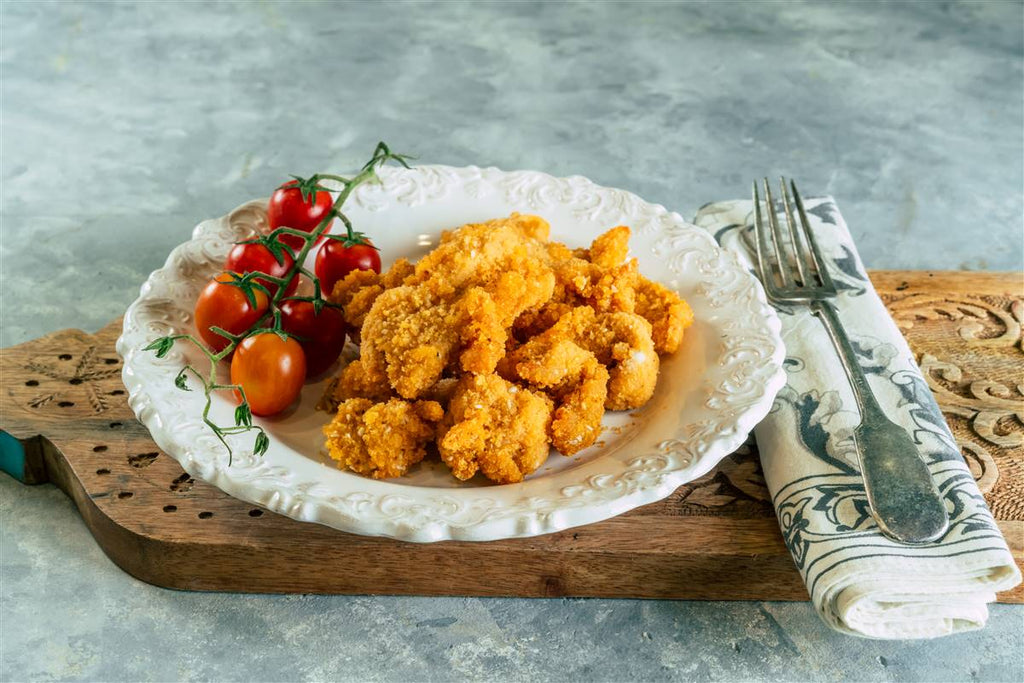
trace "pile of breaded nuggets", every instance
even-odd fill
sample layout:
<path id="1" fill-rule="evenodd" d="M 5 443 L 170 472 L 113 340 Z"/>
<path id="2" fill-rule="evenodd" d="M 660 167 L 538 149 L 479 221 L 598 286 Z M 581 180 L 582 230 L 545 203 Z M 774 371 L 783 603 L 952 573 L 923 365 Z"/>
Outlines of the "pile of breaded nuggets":
<path id="1" fill-rule="evenodd" d="M 638 274 L 636 259 L 627 258 L 630 228 L 619 225 L 597 238 L 588 249 L 573 249 L 548 240 L 549 224 L 538 216 L 513 214 L 508 217 L 444 232 L 439 245 L 416 264 L 400 258 L 387 272 L 355 271 L 336 284 L 330 299 L 341 305 L 361 355 L 345 367 L 324 399 L 337 414 L 324 429 L 329 453 L 344 468 L 376 478 L 398 477 L 426 456 L 431 442 L 454 476 L 465 481 L 479 472 L 497 483 L 517 483 L 547 460 L 550 445 L 566 456 L 592 445 L 599 436 L 604 410 L 632 410 L 645 404 L 655 391 L 661 355 L 675 352 L 692 320 L 691 308 L 676 293 Z"/>

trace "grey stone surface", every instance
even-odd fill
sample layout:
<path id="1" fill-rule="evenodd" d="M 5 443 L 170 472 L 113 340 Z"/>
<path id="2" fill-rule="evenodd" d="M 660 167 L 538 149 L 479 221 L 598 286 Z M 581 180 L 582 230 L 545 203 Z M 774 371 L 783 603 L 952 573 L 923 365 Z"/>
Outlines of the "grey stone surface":
<path id="1" fill-rule="evenodd" d="M 289 173 L 351 170 L 381 138 L 427 162 L 539 169 L 560 175 L 579 173 L 690 215 L 704 202 L 746 195 L 753 176 L 784 173 L 798 179 L 806 192 L 836 195 L 869 267 L 1021 269 L 1024 202 L 1023 10 L 1020 2 L 810 3 L 433 3 L 375 4 L 227 3 L 52 4 L 5 1 L 0 10 L 0 345 L 14 344 L 62 327 L 97 328 L 122 312 L 147 274 L 201 221 L 267 192 Z M 68 501 L 51 486 L 27 489 L 0 475 L 0 680 L 328 679 L 581 679 L 1020 680 L 1024 675 L 1024 608 L 998 605 L 987 630 L 932 643 L 882 643 L 845 638 L 825 630 L 808 604 L 266 596 L 191 594 L 156 589 L 125 576 L 101 554 Z"/>
<path id="2" fill-rule="evenodd" d="M 102 554 L 67 497 L 51 486 L 27 488 L 0 474 L 0 513 L 3 517 L 0 647 L 0 680 L 322 680 L 387 681 L 423 680 L 610 681 L 638 680 L 963 681 L 1020 681 L 1024 648 L 1024 611 L 1018 606 L 996 605 L 988 629 L 931 642 L 879 642 L 841 636 L 824 627 L 808 603 L 750 602 L 701 602 L 576 599 L 542 600 L 244 595 L 175 592 L 150 586 L 125 575 Z"/>

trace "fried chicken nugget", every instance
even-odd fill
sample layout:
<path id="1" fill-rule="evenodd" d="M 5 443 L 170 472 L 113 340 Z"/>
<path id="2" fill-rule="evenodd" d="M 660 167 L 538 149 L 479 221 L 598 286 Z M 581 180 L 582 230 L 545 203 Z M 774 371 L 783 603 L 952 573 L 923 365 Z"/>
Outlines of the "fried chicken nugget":
<path id="1" fill-rule="evenodd" d="M 693 313 L 688 303 L 675 292 L 655 282 L 638 275 L 636 290 L 636 305 L 635 312 L 652 324 L 652 337 L 658 354 L 670 354 L 675 352 L 683 339 L 685 330 L 693 323 Z"/>
<path id="2" fill-rule="evenodd" d="M 352 398 L 341 403 L 333 420 L 323 429 L 329 454 L 343 468 L 378 479 L 402 476 L 413 465 L 421 461 L 426 455 L 426 443 L 435 438 L 435 424 L 444 416 L 440 405 L 432 401 L 408 402 L 398 399 L 392 399 L 383 403 L 375 403 L 365 398 Z"/>
<path id="3" fill-rule="evenodd" d="M 593 353 L 601 364 L 607 367 L 609 374 L 605 407 L 610 410 L 623 410 L 641 407 L 653 394 L 660 364 L 651 335 L 651 324 L 637 314 L 624 312 L 598 313 L 588 306 L 581 306 L 573 309 L 545 332 L 530 343 L 552 343 L 560 339 L 567 339 Z"/>
<path id="4" fill-rule="evenodd" d="M 400 286 L 381 293 L 367 315 L 363 327 L 361 350 L 361 359 L 366 373 L 374 377 L 384 374 L 393 388 L 404 398 L 414 399 L 439 379 L 452 353 L 459 344 L 459 332 L 449 324 L 451 308 L 447 303 L 419 286 Z"/>
<path id="5" fill-rule="evenodd" d="M 592 264 L 589 269 L 576 261 L 564 263 L 556 270 L 568 291 L 574 293 L 598 312 L 611 311 L 635 312 L 650 322 L 656 351 L 660 354 L 672 353 L 677 350 L 686 328 L 692 323 L 693 315 L 689 305 L 675 293 L 662 285 L 639 275 L 635 259 L 627 260 L 630 229 L 626 226 L 617 226 L 597 237 L 588 249 L 578 254 Z"/>
<path id="6" fill-rule="evenodd" d="M 551 425 L 552 445 L 561 453 L 568 456 L 593 444 L 601 432 L 601 422 L 607 397 L 608 371 L 593 354 L 567 339 L 548 341 L 542 339 L 539 343 L 528 343 L 514 353 L 515 371 L 518 377 L 546 391 L 554 397 L 557 405 Z"/>
<path id="7" fill-rule="evenodd" d="M 441 457 L 458 479 L 468 480 L 478 472 L 497 483 L 516 483 L 534 471 L 545 461 L 549 453 L 548 434 L 552 412 L 552 401 L 545 395 L 521 388 L 493 374 L 467 374 L 460 379 L 438 432 L 438 446 Z"/>
<path id="8" fill-rule="evenodd" d="M 605 405 L 608 410 L 628 410 L 643 406 L 652 396 L 656 387 L 660 363 L 651 335 L 651 324 L 640 316 L 632 313 L 616 312 L 600 316 L 599 321 L 603 334 L 607 334 L 610 345 L 611 362 L 606 364 L 609 369 L 608 396 Z"/>
<path id="9" fill-rule="evenodd" d="M 637 275 L 637 264 L 634 258 L 613 267 L 605 267 L 575 256 L 569 259 L 555 263 L 552 267 L 556 282 L 552 297 L 554 301 L 566 303 L 574 306 L 588 305 L 599 311 L 617 311 L 632 312 L 635 304 L 634 288 Z"/>
<path id="10" fill-rule="evenodd" d="M 489 294 L 480 288 L 471 288 L 453 301 L 432 293 L 428 287 L 404 285 L 385 291 L 379 296 L 364 321 L 361 352 L 364 372 L 371 377 L 378 377 L 382 372 L 399 395 L 407 399 L 415 399 L 436 383 L 453 358 L 458 357 L 464 371 L 490 373 L 504 354 L 507 335 L 496 307 Z"/>

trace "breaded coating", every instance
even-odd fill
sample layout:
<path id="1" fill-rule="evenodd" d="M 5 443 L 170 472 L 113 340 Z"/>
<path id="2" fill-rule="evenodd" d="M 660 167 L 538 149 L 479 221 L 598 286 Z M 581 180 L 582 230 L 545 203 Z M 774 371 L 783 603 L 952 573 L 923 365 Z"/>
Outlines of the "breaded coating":
<path id="1" fill-rule="evenodd" d="M 543 243 L 531 235 L 546 233 L 546 222 L 538 218 L 513 214 L 511 218 L 495 220 L 480 224 L 470 224 L 446 234 L 439 245 L 417 263 L 409 283 L 428 286 L 435 295 L 449 295 L 468 286 L 485 286 L 503 273 L 515 270 L 528 260 L 542 258 L 546 253 Z M 543 221 L 543 226 L 535 225 L 535 220 Z"/>
<path id="2" fill-rule="evenodd" d="M 491 295 L 501 316 L 500 321 L 503 327 L 509 327 L 523 312 L 542 305 L 551 298 L 555 285 L 555 276 L 551 269 L 545 264 L 535 259 L 527 259 L 519 265 L 517 270 L 506 271 L 499 274 L 496 278 L 486 285 L 486 289 Z"/>
<path id="3" fill-rule="evenodd" d="M 545 244 L 545 248 L 549 262 L 554 263 L 570 259 L 577 255 L 574 251 L 563 244 L 559 242 L 549 242 Z M 581 256 L 585 260 L 589 259 Z"/>
<path id="4" fill-rule="evenodd" d="M 595 239 L 590 248 L 570 250 L 557 243 L 549 243 L 547 249 L 549 261 L 556 277 L 552 300 L 573 306 L 588 305 L 600 312 L 626 311 L 632 313 L 634 305 L 634 287 L 637 275 L 636 259 L 626 260 L 630 230 L 625 226 L 618 226 L 607 231 Z"/>
<path id="5" fill-rule="evenodd" d="M 372 270 L 353 270 L 340 280 L 335 282 L 333 290 L 327 296 L 328 300 L 335 304 L 347 305 L 353 296 L 363 288 L 380 285 L 380 275 Z"/>
<path id="6" fill-rule="evenodd" d="M 413 465 L 421 461 L 426 455 L 426 443 L 435 438 L 435 424 L 442 418 L 443 410 L 436 402 L 423 402 L 411 403 L 394 398 L 384 403 L 374 403 L 368 399 L 354 398 L 341 403 L 332 422 L 324 427 L 328 451 L 331 458 L 339 462 L 339 467 L 378 479 L 402 476 Z"/>
<path id="7" fill-rule="evenodd" d="M 588 306 L 580 306 L 565 315 L 552 327 L 526 344 L 517 353 L 532 354 L 531 345 L 542 348 L 560 339 L 567 339 L 591 352 L 609 370 L 608 393 L 604 406 L 610 410 L 623 410 L 636 408 L 644 404 L 653 394 L 660 364 L 651 336 L 651 324 L 637 314 L 623 312 L 597 313 Z"/>
<path id="8" fill-rule="evenodd" d="M 634 305 L 634 285 L 637 273 L 635 258 L 611 268 L 606 268 L 582 259 L 575 257 L 552 265 L 556 280 L 553 296 L 554 300 L 575 306 L 588 305 L 599 311 L 617 311 L 632 312 Z"/>
<path id="9" fill-rule="evenodd" d="M 637 274 L 637 259 L 631 259 L 615 267 L 605 269 L 595 281 L 590 289 L 586 302 L 598 312 L 620 312 L 633 313 L 635 306 L 635 285 Z"/>
<path id="10" fill-rule="evenodd" d="M 372 376 L 385 375 L 393 388 L 404 398 L 415 399 L 439 379 L 451 355 L 459 345 L 459 332 L 451 324 L 452 308 L 447 302 L 431 294 L 425 288 L 414 286 L 401 286 L 385 291 L 380 295 L 367 315 L 364 323 L 361 347 L 361 358 L 366 372 Z"/>
<path id="11" fill-rule="evenodd" d="M 513 211 L 508 218 L 500 218 L 489 221 L 483 225 L 505 229 L 511 229 L 521 236 L 542 242 L 546 242 L 549 238 L 550 226 L 545 219 L 537 215 L 521 214 Z M 439 244 L 444 244 L 459 237 L 460 231 L 474 224 L 469 224 L 456 229 L 442 231 Z"/>
<path id="12" fill-rule="evenodd" d="M 655 390 L 660 364 L 651 336 L 651 325 L 643 318 L 633 313 L 617 312 L 600 315 L 599 322 L 603 334 L 610 343 L 611 359 L 605 363 L 609 370 L 608 395 L 605 405 L 608 410 L 628 410 L 641 407 L 650 399 Z"/>
<path id="13" fill-rule="evenodd" d="M 334 401 L 338 403 L 353 398 L 363 398 L 375 401 L 384 401 L 392 396 L 393 392 L 385 374 L 378 372 L 367 372 L 366 366 L 361 359 L 355 359 L 346 365 L 339 376 L 338 381 L 333 388 Z"/>
<path id="14" fill-rule="evenodd" d="M 484 373 L 493 372 L 499 360 L 504 356 L 507 337 L 507 325 L 503 323 L 499 310 L 491 295 L 482 289 L 474 287 L 468 290 L 457 302 L 453 311 L 453 322 L 457 327 L 462 346 L 460 365 L 465 372 Z"/>
<path id="15" fill-rule="evenodd" d="M 693 323 L 693 313 L 688 303 L 675 292 L 657 283 L 638 275 L 636 289 L 636 305 L 635 312 L 652 324 L 652 336 L 656 351 L 660 354 L 670 354 L 676 351 L 684 336 L 684 331 Z"/>
<path id="16" fill-rule="evenodd" d="M 514 211 L 510 216 L 508 220 L 516 230 L 517 230 L 525 237 L 542 242 L 548 242 L 550 231 L 550 224 L 543 218 L 536 215 L 520 214 Z"/>
<path id="17" fill-rule="evenodd" d="M 372 270 L 354 270 L 347 274 L 345 278 L 336 282 L 327 300 L 343 306 L 343 315 L 351 336 L 357 340 L 366 315 L 376 299 L 385 290 L 380 281 L 380 276 Z"/>
<path id="18" fill-rule="evenodd" d="M 605 232 L 594 240 L 588 252 L 589 260 L 596 265 L 605 268 L 613 268 L 621 265 L 625 262 L 628 251 L 628 241 L 631 233 L 628 226 L 618 226 Z"/>
<path id="19" fill-rule="evenodd" d="M 551 426 L 552 445 L 564 455 L 570 455 L 593 444 L 600 434 L 609 377 L 607 369 L 599 363 L 594 354 L 563 337 L 550 343 L 530 344 L 516 351 L 513 356 L 517 376 L 535 386 L 543 389 L 555 399 L 556 407 Z"/>
<path id="20" fill-rule="evenodd" d="M 562 387 L 552 389 L 558 401 L 558 407 L 554 414 L 551 429 L 552 444 L 564 455 L 569 456 L 592 445 L 601 433 L 602 429 L 601 423 L 607 399 L 609 376 L 608 370 L 591 355 Z"/>
<path id="21" fill-rule="evenodd" d="M 507 335 L 496 307 L 489 294 L 481 288 L 470 288 L 457 298 L 446 298 L 432 294 L 428 288 L 414 285 L 404 285 L 386 291 L 379 296 L 364 323 L 361 353 L 365 372 L 375 377 L 383 373 L 398 394 L 407 399 L 415 399 L 437 382 L 452 360 L 458 358 L 463 371 L 491 373 L 504 353 Z"/>
<path id="22" fill-rule="evenodd" d="M 479 471 L 490 480 L 500 483 L 516 483 L 534 471 L 545 461 L 549 453 L 548 434 L 552 413 L 552 401 L 546 395 L 521 388 L 495 375 L 466 374 L 459 382 L 438 432 L 438 448 L 442 459 L 458 479 L 468 480 Z"/>
<path id="23" fill-rule="evenodd" d="M 398 258 L 388 270 L 380 276 L 381 285 L 386 289 L 390 289 L 405 284 L 405 280 L 413 275 L 414 271 L 414 266 L 406 258 Z"/>
<path id="24" fill-rule="evenodd" d="M 351 337 L 355 342 L 359 341 L 365 318 L 376 299 L 383 291 L 399 286 L 412 275 L 414 267 L 407 259 L 401 258 L 396 261 L 387 272 L 379 275 L 371 270 L 356 270 L 349 273 L 341 280 L 335 283 L 334 290 L 327 296 L 328 300 L 343 306 L 343 314 Z"/>

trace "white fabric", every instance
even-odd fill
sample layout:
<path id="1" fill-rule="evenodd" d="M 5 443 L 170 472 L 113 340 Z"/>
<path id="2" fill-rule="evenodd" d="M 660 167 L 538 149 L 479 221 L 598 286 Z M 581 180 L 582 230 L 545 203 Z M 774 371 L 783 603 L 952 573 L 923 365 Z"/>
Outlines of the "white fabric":
<path id="1" fill-rule="evenodd" d="M 876 395 L 889 416 L 907 428 L 920 446 L 920 455 L 928 464 L 950 511 L 950 530 L 937 542 L 918 547 L 896 543 L 882 536 L 869 512 L 851 434 L 859 419 L 853 395 L 834 349 L 821 322 L 804 308 L 780 309 L 787 354 L 788 384 L 780 393 L 770 414 L 755 430 L 763 469 L 785 540 L 806 583 L 813 603 L 826 623 L 838 631 L 873 638 L 896 639 L 928 638 L 981 628 L 988 618 L 987 602 L 1021 582 L 1021 575 L 904 339 L 868 280 L 844 221 L 831 198 L 807 201 L 810 223 L 841 292 L 835 302 Z M 753 222 L 751 201 L 730 201 L 702 207 L 694 222 L 711 232 L 723 246 L 737 253 L 753 269 Z"/>

